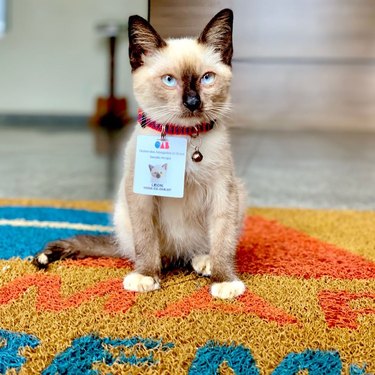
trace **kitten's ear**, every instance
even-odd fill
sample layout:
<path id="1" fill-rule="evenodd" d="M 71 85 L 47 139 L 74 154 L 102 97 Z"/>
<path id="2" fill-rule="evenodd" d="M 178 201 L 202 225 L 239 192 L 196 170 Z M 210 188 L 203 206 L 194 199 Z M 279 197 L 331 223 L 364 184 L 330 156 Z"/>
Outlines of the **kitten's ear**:
<path id="1" fill-rule="evenodd" d="M 166 170 L 167 170 L 167 168 L 168 164 L 166 163 L 162 165 L 162 168 Z"/>
<path id="2" fill-rule="evenodd" d="M 133 71 L 139 67 L 143 65 L 142 55 L 152 54 L 154 52 L 159 48 L 166 46 L 166 43 L 149 23 L 148 21 L 143 18 L 136 15 L 129 17 L 128 27 L 129 43 L 129 53 L 130 63 Z"/>
<path id="3" fill-rule="evenodd" d="M 149 168 L 151 172 L 154 167 L 153 166 L 149 164 Z"/>
<path id="4" fill-rule="evenodd" d="M 207 25 L 199 37 L 197 42 L 207 44 L 215 49 L 215 51 L 220 52 L 222 60 L 225 64 L 231 66 L 231 62 L 233 53 L 232 37 L 233 19 L 233 13 L 231 9 L 222 9 L 219 13 L 215 15 Z"/>

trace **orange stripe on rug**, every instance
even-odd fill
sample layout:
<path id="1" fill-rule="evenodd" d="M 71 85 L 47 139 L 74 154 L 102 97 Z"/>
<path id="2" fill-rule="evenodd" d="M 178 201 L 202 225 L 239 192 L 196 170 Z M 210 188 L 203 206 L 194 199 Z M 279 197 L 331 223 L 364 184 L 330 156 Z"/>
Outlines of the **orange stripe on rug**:
<path id="1" fill-rule="evenodd" d="M 163 310 L 155 312 L 155 316 L 160 317 L 183 317 L 188 315 L 195 310 L 200 310 L 217 311 L 230 314 L 238 314 L 245 313 L 255 315 L 262 319 L 269 321 L 274 321 L 280 325 L 295 323 L 297 322 L 296 318 L 286 313 L 280 309 L 272 305 L 260 297 L 248 291 L 245 292 L 245 294 L 238 298 L 235 304 L 229 304 L 213 299 L 209 292 L 208 287 L 205 287 L 189 296 L 171 304 Z"/>
<path id="2" fill-rule="evenodd" d="M 375 263 L 331 244 L 326 243 L 293 229 L 284 226 L 275 221 L 271 221 L 258 216 L 246 217 L 244 233 L 240 241 L 237 257 L 237 263 L 239 272 L 255 274 L 261 274 L 282 275 L 302 277 L 307 279 L 328 276 L 339 279 L 375 279 Z"/>
<path id="3" fill-rule="evenodd" d="M 358 324 L 357 320 L 359 316 L 367 314 L 375 314 L 375 309 L 369 308 L 356 309 L 350 306 L 351 302 L 362 299 L 371 299 L 375 303 L 375 293 L 353 293 L 346 291 L 321 291 L 319 294 L 319 301 L 324 313 L 327 324 L 330 328 L 335 327 L 356 329 L 358 328 Z"/>
<path id="4" fill-rule="evenodd" d="M 36 306 L 39 311 L 49 311 L 56 312 L 70 308 L 76 307 L 87 301 L 95 298 L 107 296 L 108 298 L 104 306 L 104 310 L 109 313 L 125 313 L 135 302 L 135 293 L 131 292 L 125 291 L 122 284 L 122 279 L 112 279 L 100 282 L 82 291 L 76 293 L 68 297 L 61 296 L 61 278 L 57 275 L 44 275 L 39 273 L 24 276 L 17 278 L 0 289 L 0 305 L 6 304 L 17 299 L 31 287 L 37 287 L 37 295 Z"/>

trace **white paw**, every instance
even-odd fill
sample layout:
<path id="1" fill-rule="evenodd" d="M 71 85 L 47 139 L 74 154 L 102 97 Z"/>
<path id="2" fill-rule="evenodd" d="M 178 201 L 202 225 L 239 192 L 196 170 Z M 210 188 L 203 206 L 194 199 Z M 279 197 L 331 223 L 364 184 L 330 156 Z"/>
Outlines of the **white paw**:
<path id="1" fill-rule="evenodd" d="M 211 293 L 213 297 L 224 299 L 229 299 L 234 298 L 244 293 L 246 288 L 243 282 L 239 280 L 234 280 L 236 281 L 226 282 L 214 283 L 211 287 Z"/>
<path id="2" fill-rule="evenodd" d="M 37 256 L 37 261 L 42 265 L 47 265 L 48 263 L 48 258 L 46 254 L 42 253 Z"/>
<path id="3" fill-rule="evenodd" d="M 208 255 L 198 255 L 200 256 L 195 256 L 192 260 L 192 264 L 193 268 L 199 275 L 206 276 L 210 276 L 211 274 L 211 267 L 210 256 Z"/>
<path id="4" fill-rule="evenodd" d="M 160 286 L 159 282 L 152 277 L 148 276 L 145 276 L 141 274 L 136 272 L 132 272 L 125 276 L 123 283 L 124 289 L 131 291 L 142 292 L 154 291 L 160 288 Z"/>

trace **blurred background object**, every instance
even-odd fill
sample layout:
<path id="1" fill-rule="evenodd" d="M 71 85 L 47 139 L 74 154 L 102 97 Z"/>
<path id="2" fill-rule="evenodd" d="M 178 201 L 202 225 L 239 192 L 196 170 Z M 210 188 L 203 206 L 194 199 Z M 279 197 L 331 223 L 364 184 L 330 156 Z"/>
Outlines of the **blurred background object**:
<path id="1" fill-rule="evenodd" d="M 229 7 L 234 10 L 233 110 L 231 134 L 237 171 L 247 184 L 251 193 L 249 204 L 258 205 L 325 207 L 375 208 L 375 131 L 375 4 L 373 0 L 209 0 L 203 1 L 163 0 L 82 0 L 73 3 L 62 0 L 8 0 L 8 31 L 0 41 L 0 197 L 41 197 L 71 199 L 100 199 L 113 197 L 122 165 L 122 155 L 115 157 L 117 141 L 109 145 L 104 113 L 119 113 L 124 125 L 120 135 L 126 137 L 134 126 L 126 120 L 136 118 L 137 107 L 132 92 L 131 76 L 127 53 L 128 43 L 125 32 L 128 15 L 137 14 L 149 19 L 163 37 L 175 37 L 198 34 L 213 15 L 222 8 Z M 112 42 L 116 42 L 115 73 L 112 79 L 108 75 L 109 50 Z M 95 150 L 110 156 L 118 173 L 113 186 L 111 182 L 107 159 L 97 154 Z M 108 20 L 101 30 L 108 31 L 114 25 L 116 40 L 112 32 L 99 35 L 96 26 Z M 92 122 L 95 138 L 88 125 L 91 117 Z M 112 111 L 116 101 L 118 110 Z"/>
<path id="2" fill-rule="evenodd" d="M 11 26 L 9 31 L 0 43 L 0 62 L 1 66 L 0 85 L 0 111 L 2 115 L 69 117 L 76 120 L 86 121 L 92 112 L 95 98 L 107 91 L 107 39 L 99 38 L 95 26 L 105 18 L 125 23 L 130 15 L 136 13 L 147 17 L 148 5 L 146 0 L 133 1 L 129 0 L 109 0 L 104 2 L 99 0 L 82 0 L 74 3 L 62 0 L 31 0 L 25 1 L 9 0 L 9 22 Z M 121 94 L 128 98 L 132 116 L 136 114 L 136 106 L 132 93 L 131 77 L 127 54 L 127 40 L 125 36 L 118 45 L 117 57 L 118 63 L 117 85 Z"/>
<path id="3" fill-rule="evenodd" d="M 113 192 L 115 181 L 115 157 L 121 146 L 124 132 L 125 125 L 130 121 L 127 112 L 127 105 L 126 98 L 116 96 L 115 86 L 116 82 L 116 47 L 119 37 L 127 31 L 127 25 L 116 21 L 109 21 L 98 24 L 96 28 L 100 35 L 107 39 L 108 43 L 108 95 L 104 97 L 98 97 L 96 104 L 96 111 L 90 122 L 95 135 L 95 143 L 97 153 L 107 155 L 107 188 L 109 195 Z"/>
<path id="4" fill-rule="evenodd" d="M 8 25 L 8 23 L 7 0 L 0 0 L 0 38 L 3 37 L 7 29 Z"/>

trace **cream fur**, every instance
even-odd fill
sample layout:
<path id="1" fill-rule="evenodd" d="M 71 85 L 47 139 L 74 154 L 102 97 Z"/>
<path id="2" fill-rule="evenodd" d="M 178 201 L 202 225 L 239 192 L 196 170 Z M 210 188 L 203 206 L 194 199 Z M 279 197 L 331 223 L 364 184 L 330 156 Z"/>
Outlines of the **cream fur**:
<path id="1" fill-rule="evenodd" d="M 123 176 L 114 212 L 114 222 L 121 255 L 135 261 L 137 274 L 132 273 L 125 278 L 124 284 L 126 289 L 143 291 L 155 289 L 159 284 L 145 283 L 142 273 L 147 271 L 147 276 L 153 276 L 161 265 L 157 255 L 173 259 L 182 258 L 188 261 L 195 259 L 195 266 L 203 268 L 201 273 L 209 275 L 212 271 L 214 279 L 221 281 L 214 284 L 212 291 L 214 296 L 222 298 L 232 298 L 244 292 L 245 286 L 236 277 L 233 262 L 234 255 L 241 226 L 245 204 L 245 193 L 242 183 L 235 177 L 229 139 L 222 112 L 215 112 L 215 107 L 228 105 L 229 101 L 228 91 L 231 78 L 231 69 L 220 61 L 220 56 L 210 48 L 199 44 L 194 39 L 177 39 L 167 41 L 167 46 L 151 56 L 146 56 L 144 65 L 133 72 L 134 91 L 141 108 L 154 120 L 162 123 L 173 122 L 190 127 L 197 123 L 197 118 L 189 118 L 181 117 L 181 103 L 182 87 L 171 90 L 162 87 L 160 77 L 165 74 L 171 74 L 178 78 L 185 66 L 192 66 L 203 75 L 207 71 L 216 73 L 215 84 L 211 87 L 203 88 L 200 94 L 206 109 L 203 120 L 216 118 L 215 130 L 200 135 L 202 142 L 200 150 L 204 156 L 204 162 L 196 163 L 191 160 L 192 147 L 188 146 L 186 166 L 185 191 L 183 198 L 163 198 L 137 195 L 132 192 L 136 142 L 137 135 L 158 134 L 153 130 L 136 125 L 133 133 L 126 146 Z M 149 246 L 150 250 L 144 249 L 142 254 L 136 253 L 136 247 Z M 196 259 L 205 259 L 207 264 L 203 267 Z M 146 269 L 145 263 L 154 265 L 153 270 Z M 154 260 L 146 259 L 150 255 Z M 139 278 L 139 286 L 135 286 Z"/>

